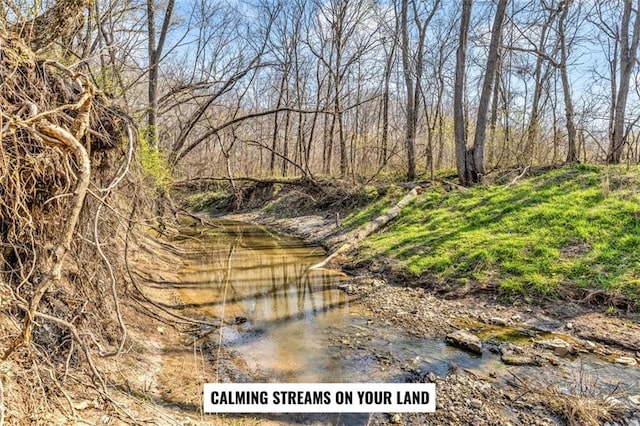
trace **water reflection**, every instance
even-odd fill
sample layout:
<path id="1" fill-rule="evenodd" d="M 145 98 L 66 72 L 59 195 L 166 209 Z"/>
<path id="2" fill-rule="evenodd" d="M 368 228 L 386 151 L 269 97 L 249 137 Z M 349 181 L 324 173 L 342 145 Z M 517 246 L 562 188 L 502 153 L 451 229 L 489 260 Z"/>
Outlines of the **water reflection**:
<path id="1" fill-rule="evenodd" d="M 219 229 L 193 229 L 191 234 L 182 236 L 182 245 L 188 249 L 185 266 L 179 269 L 177 282 L 155 284 L 176 291 L 175 302 L 168 307 L 185 311 L 190 315 L 223 319 L 225 326 L 210 338 L 223 340 L 226 346 L 245 361 L 255 381 L 290 382 L 388 382 L 405 380 L 407 369 L 430 371 L 444 377 L 453 366 L 493 374 L 499 378 L 510 378 L 512 373 L 520 377 L 534 377 L 546 384 L 566 389 L 570 393 L 581 393 L 571 387 L 591 376 L 590 387 L 608 394 L 614 390 L 636 392 L 640 387 L 640 368 L 630 368 L 606 362 L 591 355 L 582 355 L 576 359 L 564 359 L 559 366 L 519 367 L 504 365 L 497 354 L 486 351 L 479 357 L 448 346 L 441 340 L 415 338 L 389 324 L 369 323 L 370 314 L 354 303 L 336 284 L 345 277 L 337 271 L 309 270 L 310 266 L 322 260 L 324 253 L 320 248 L 306 245 L 301 240 L 270 233 L 254 225 L 229 223 Z"/>
<path id="2" fill-rule="evenodd" d="M 179 279 L 173 283 L 157 283 L 158 286 L 172 286 L 177 293 L 176 303 L 169 307 L 186 311 L 191 315 L 222 318 L 225 325 L 220 332 L 226 347 L 239 352 L 258 380 L 288 382 L 318 382 L 355 381 L 360 378 L 346 368 L 337 348 L 326 346 L 332 327 L 345 325 L 352 319 L 348 309 L 350 297 L 336 287 L 346 276 L 338 271 L 324 270 L 309 270 L 310 266 L 323 260 L 325 251 L 318 247 L 310 246 L 298 239 L 271 233 L 261 228 L 248 224 L 227 223 L 223 228 L 205 231 L 196 229 L 189 235 L 182 236 L 182 243 L 189 253 L 184 267 L 178 271 Z"/>
<path id="3" fill-rule="evenodd" d="M 196 310 L 198 315 L 221 318 L 227 322 L 234 319 L 256 325 L 267 322 L 274 323 L 295 319 L 311 319 L 322 313 L 339 308 L 348 303 L 348 299 L 344 293 L 336 288 L 336 283 L 345 277 L 337 271 L 319 270 L 309 270 L 310 266 L 322 260 L 323 252 L 320 248 L 305 245 L 301 240 L 269 233 L 255 226 L 244 224 L 233 224 L 198 236 L 198 241 L 193 241 L 193 248 L 204 247 L 205 251 L 192 250 L 185 267 L 179 271 L 179 282 L 173 284 L 179 291 L 179 302 L 174 308 Z"/>

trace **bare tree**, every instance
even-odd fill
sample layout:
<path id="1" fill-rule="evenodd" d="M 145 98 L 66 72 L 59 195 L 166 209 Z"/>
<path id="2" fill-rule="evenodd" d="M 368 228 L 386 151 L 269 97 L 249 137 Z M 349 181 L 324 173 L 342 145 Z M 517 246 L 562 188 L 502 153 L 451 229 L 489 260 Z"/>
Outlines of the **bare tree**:
<path id="1" fill-rule="evenodd" d="M 381 127 L 380 146 L 378 156 L 378 163 L 380 167 L 387 166 L 389 145 L 389 128 L 390 100 L 391 94 L 390 87 L 394 64 L 394 60 L 398 44 L 398 17 L 396 12 L 392 28 L 387 28 L 388 36 L 382 36 L 381 45 L 384 50 L 384 59 L 383 84 L 380 116 L 381 114 Z"/>
<path id="2" fill-rule="evenodd" d="M 425 40 L 427 29 L 439 6 L 440 1 L 436 0 L 423 19 L 416 1 L 402 0 L 400 15 L 400 30 L 402 38 L 402 60 L 406 94 L 406 111 L 405 140 L 408 166 L 407 175 L 408 180 L 416 179 L 416 161 L 415 146 L 416 130 L 419 112 L 421 85 L 424 66 Z M 410 13 L 417 35 L 416 46 L 414 51 L 409 35 L 409 19 Z M 408 9 L 411 2 L 411 11 Z"/>
<path id="3" fill-rule="evenodd" d="M 472 165 L 472 153 L 468 153 L 466 147 L 466 122 L 464 110 L 464 98 L 466 70 L 467 43 L 472 9 L 472 0 L 463 0 L 457 51 L 456 56 L 456 65 L 454 95 L 454 124 L 455 142 L 456 162 L 459 180 L 461 184 L 468 185 L 477 180 L 477 176 L 474 176 L 475 170 Z"/>
<path id="4" fill-rule="evenodd" d="M 625 120 L 625 116 L 631 78 L 637 57 L 638 43 L 640 39 L 640 0 L 638 0 L 634 9 L 632 0 L 624 0 L 624 7 L 620 29 L 619 68 L 619 85 L 617 89 L 617 95 L 615 99 L 615 104 L 613 122 L 613 130 L 607 155 L 607 162 L 611 164 L 617 164 L 621 161 L 622 151 L 626 137 Z M 633 26 L 631 22 L 633 14 L 634 15 Z"/>
<path id="5" fill-rule="evenodd" d="M 472 174 L 476 178 L 471 183 L 478 183 L 484 171 L 484 159 L 485 139 L 490 98 L 498 64 L 498 53 L 501 37 L 501 33 L 508 0 L 499 0 L 495 14 L 492 30 L 487 62 L 478 108 L 473 148 L 473 166 L 474 170 Z"/>
<path id="6" fill-rule="evenodd" d="M 148 59 L 149 63 L 148 70 L 148 111 L 147 115 L 148 119 L 148 141 L 151 146 L 156 146 L 158 141 L 158 131 L 157 127 L 158 111 L 158 75 L 160 62 L 174 7 L 175 0 L 168 0 L 165 11 L 163 21 L 158 40 L 156 40 L 156 7 L 155 0 L 147 0 L 148 51 Z"/>
<path id="7" fill-rule="evenodd" d="M 450 58 L 457 47 L 452 42 L 452 35 L 455 30 L 454 20 L 445 17 L 436 21 L 433 27 L 433 41 L 426 50 L 434 53 L 426 59 L 431 68 L 423 80 L 421 97 L 424 107 L 424 114 L 426 123 L 427 141 L 425 156 L 425 167 L 430 173 L 431 179 L 434 178 L 435 170 L 442 166 L 445 144 L 445 121 L 450 118 L 446 116 L 445 105 L 445 98 L 448 87 Z"/>
<path id="8" fill-rule="evenodd" d="M 369 19 L 372 15 L 373 5 L 370 1 L 340 0 L 334 0 L 324 3 L 315 0 L 317 15 L 314 30 L 315 41 L 310 38 L 307 43 L 310 50 L 322 64 L 328 73 L 326 99 L 331 100 L 332 114 L 329 124 L 325 123 L 325 166 L 330 165 L 333 142 L 336 135 L 338 140 L 340 171 L 340 176 L 346 176 L 348 169 L 348 159 L 346 133 L 344 118 L 345 85 L 348 75 L 361 59 L 377 44 L 376 29 L 367 27 L 374 21 Z M 325 167 L 325 172 L 329 171 L 330 167 Z"/>
<path id="9" fill-rule="evenodd" d="M 356 179 L 387 167 L 402 168 L 411 179 L 424 167 L 434 176 L 437 170 L 455 164 L 465 186 L 479 182 L 488 168 L 512 162 L 519 164 L 548 164 L 564 157 L 570 163 L 587 158 L 604 158 L 613 163 L 625 155 L 627 134 L 635 137 L 633 118 L 640 98 L 635 79 L 640 21 L 637 16 L 640 0 L 587 4 L 571 0 L 461 2 L 462 7 L 437 0 L 398 0 L 386 5 L 372 0 L 260 0 L 243 4 L 240 8 L 220 0 L 201 0 L 184 5 L 173 0 L 52 0 L 39 8 L 16 13 L 7 2 L 6 27 L 28 32 L 27 22 L 45 21 L 22 16 L 46 15 L 51 8 L 69 13 L 68 37 L 56 46 L 76 68 L 89 72 L 102 91 L 142 120 L 150 143 L 166 151 L 174 173 L 195 173 L 214 163 L 221 173 L 292 174 L 338 174 Z M 493 14 L 491 30 L 479 29 L 467 46 L 472 18 L 485 12 Z M 577 71 L 588 68 L 579 57 L 595 57 L 593 89 Z M 597 141 L 609 133 L 609 146 L 599 147 Z M 609 107 L 609 129 L 605 129 L 604 110 Z M 81 17 L 87 22 L 81 31 L 77 30 Z M 594 32 L 601 44 L 587 39 Z M 478 89 L 464 94 L 472 82 Z M 600 64 L 603 49 L 607 69 Z M 451 36 L 460 29 L 460 39 Z"/>
<path id="10" fill-rule="evenodd" d="M 552 68 L 545 57 L 547 56 L 546 47 L 549 41 L 549 34 L 553 29 L 553 24 L 557 17 L 559 10 L 553 7 L 547 7 L 543 3 L 543 11 L 546 15 L 539 31 L 540 35 L 536 47 L 536 55 L 534 73 L 534 88 L 530 115 L 526 133 L 526 139 L 524 149 L 525 162 L 533 162 L 533 147 L 538 142 L 541 114 L 541 104 L 545 82 L 549 79 Z M 547 65 L 545 70 L 544 64 Z"/>
<path id="11" fill-rule="evenodd" d="M 501 36 L 502 26 L 506 12 L 507 0 L 499 0 L 493 24 L 487 62 L 484 74 L 482 89 L 479 101 L 473 146 L 467 150 L 466 145 L 466 128 L 463 104 L 464 98 L 466 51 L 468 32 L 471 17 L 472 1 L 463 1 L 460 29 L 459 42 L 457 54 L 454 102 L 454 126 L 456 150 L 456 159 L 459 179 L 462 184 L 467 186 L 480 182 L 481 176 L 484 172 L 484 157 L 485 139 L 490 98 L 498 64 L 498 52 Z"/>
<path id="12" fill-rule="evenodd" d="M 567 21 L 567 16 L 573 0 L 567 0 L 560 3 L 561 14 L 558 25 L 558 32 L 560 52 L 560 61 L 559 66 L 563 89 L 563 95 L 565 106 L 565 110 L 567 134 L 567 139 L 568 147 L 566 161 L 568 163 L 574 163 L 578 161 L 577 145 L 577 141 L 574 116 L 575 116 L 570 83 L 567 67 L 568 59 L 568 51 L 569 47 L 566 38 L 565 25 Z"/>

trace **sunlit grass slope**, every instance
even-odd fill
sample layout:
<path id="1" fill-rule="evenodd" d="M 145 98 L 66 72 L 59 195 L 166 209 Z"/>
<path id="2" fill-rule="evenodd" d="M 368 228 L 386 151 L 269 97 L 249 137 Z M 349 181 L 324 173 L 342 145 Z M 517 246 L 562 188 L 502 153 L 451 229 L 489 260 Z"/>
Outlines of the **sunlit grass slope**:
<path id="1" fill-rule="evenodd" d="M 362 248 L 361 256 L 397 260 L 403 272 L 414 276 L 427 275 L 447 283 L 486 282 L 497 285 L 505 294 L 557 295 L 563 285 L 617 291 L 639 302 L 640 295 L 640 168 L 577 166 L 557 169 L 538 176 L 520 180 L 515 186 L 499 185 L 447 192 L 442 189 L 426 190 L 385 230 L 369 237 Z M 381 211 L 379 203 L 372 206 Z"/>

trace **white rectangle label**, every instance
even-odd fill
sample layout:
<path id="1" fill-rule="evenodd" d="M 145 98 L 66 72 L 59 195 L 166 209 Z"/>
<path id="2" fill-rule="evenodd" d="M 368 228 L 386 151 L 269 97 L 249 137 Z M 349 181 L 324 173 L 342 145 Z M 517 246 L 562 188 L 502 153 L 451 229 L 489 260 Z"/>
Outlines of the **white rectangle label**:
<path id="1" fill-rule="evenodd" d="M 320 384 L 302 383 L 224 383 L 220 384 L 206 383 L 204 387 L 204 413 L 320 413 L 435 412 L 436 404 L 436 392 L 434 383 L 324 383 Z"/>

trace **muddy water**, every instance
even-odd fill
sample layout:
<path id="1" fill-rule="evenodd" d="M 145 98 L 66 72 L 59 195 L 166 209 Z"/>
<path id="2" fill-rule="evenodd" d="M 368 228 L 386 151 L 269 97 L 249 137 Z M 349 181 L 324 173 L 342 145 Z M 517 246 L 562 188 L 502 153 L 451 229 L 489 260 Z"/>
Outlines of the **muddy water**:
<path id="1" fill-rule="evenodd" d="M 254 225 L 238 223 L 224 223 L 222 228 L 206 230 L 204 234 L 195 230 L 183 237 L 183 244 L 191 250 L 184 268 L 178 271 L 181 281 L 177 291 L 180 307 L 193 315 L 222 319 L 225 324 L 220 333 L 209 335 L 213 339 L 220 339 L 224 345 L 240 354 L 255 376 L 266 381 L 294 382 L 349 381 L 348 368 L 341 364 L 335 348 L 327 347 L 326 338 L 333 328 L 343 326 L 351 321 L 355 314 L 349 310 L 350 297 L 337 286 L 347 276 L 337 271 L 308 269 L 324 258 L 324 249 L 305 244 L 302 240 L 269 232 Z"/>
<path id="2" fill-rule="evenodd" d="M 343 273 L 331 270 L 310 270 L 311 266 L 323 260 L 326 255 L 322 248 L 311 246 L 297 238 L 269 232 L 264 228 L 244 223 L 227 222 L 217 229 L 194 229 L 185 231 L 179 242 L 187 251 L 184 267 L 177 271 L 180 279 L 175 285 L 176 302 L 174 306 L 193 316 L 222 319 L 225 326 L 207 336 L 213 343 L 221 343 L 236 356 L 242 359 L 254 380 L 268 382 L 332 382 L 403 381 L 408 368 L 425 367 L 445 375 L 453 361 L 462 366 L 478 366 L 481 359 L 429 339 L 419 339 L 403 333 L 390 324 L 374 323 L 370 312 L 355 303 L 354 299 L 339 288 L 340 282 L 347 278 Z"/>
<path id="3" fill-rule="evenodd" d="M 369 312 L 358 306 L 338 285 L 347 277 L 337 271 L 309 270 L 310 266 L 322 260 L 325 251 L 295 238 L 274 234 L 254 225 L 229 222 L 216 229 L 202 230 L 195 228 L 182 237 L 181 244 L 189 250 L 184 265 L 178 272 L 180 279 L 175 285 L 176 306 L 191 315 L 222 319 L 225 325 L 207 338 L 222 344 L 245 362 L 254 381 L 293 382 L 328 382 L 405 381 L 408 371 L 429 371 L 443 377 L 454 366 L 507 378 L 513 373 L 522 376 L 534 376 L 557 387 L 562 392 L 577 393 L 576 383 L 596 387 L 605 395 L 615 389 L 631 392 L 640 390 L 640 368 L 623 367 L 590 355 L 566 359 L 558 366 L 534 367 L 509 367 L 500 362 L 499 356 L 487 350 L 479 357 L 445 345 L 441 340 L 415 338 L 401 332 L 390 324 L 375 322 Z"/>

